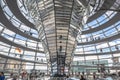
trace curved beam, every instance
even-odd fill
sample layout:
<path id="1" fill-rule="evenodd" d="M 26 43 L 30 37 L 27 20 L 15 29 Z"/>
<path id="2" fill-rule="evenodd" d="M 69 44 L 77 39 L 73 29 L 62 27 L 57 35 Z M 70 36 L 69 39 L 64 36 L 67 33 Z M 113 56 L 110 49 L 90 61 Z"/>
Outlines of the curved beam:
<path id="1" fill-rule="evenodd" d="M 115 54 L 120 53 L 120 50 L 116 50 L 118 51 L 107 52 L 103 53 L 105 52 L 101 53 L 97 53 L 87 54 L 74 54 L 74 57 L 80 57 L 87 56 L 91 56 L 104 55 Z"/>
<path id="2" fill-rule="evenodd" d="M 76 45 L 86 45 L 98 43 L 103 42 L 113 41 L 114 40 L 120 38 L 120 33 L 117 34 L 106 38 L 99 40 L 91 41 L 89 42 L 79 43 Z"/>
<path id="3" fill-rule="evenodd" d="M 37 61 L 27 60 L 18 58 L 12 57 L 11 57 L 7 55 L 0 54 L 0 57 L 8 59 L 11 59 L 19 61 L 28 62 L 33 63 L 44 64 L 48 64 L 46 63 L 42 63 Z"/>
<path id="4" fill-rule="evenodd" d="M 120 20 L 120 17 L 118 17 L 120 14 L 120 13 L 117 13 L 114 17 L 105 23 L 101 25 L 98 27 L 93 28 L 88 30 L 82 31 L 82 35 L 85 34 L 87 34 L 99 31 L 108 27 L 114 24 L 118 21 Z"/>
<path id="5" fill-rule="evenodd" d="M 103 10 L 103 12 L 101 9 L 106 9 L 104 8 L 109 9 L 110 9 L 110 8 L 114 3 L 116 0 L 105 0 L 105 1 L 100 9 L 101 10 L 99 11 L 98 11 L 93 15 L 88 18 L 87 23 L 88 23 L 96 19 L 105 13 L 107 10 Z M 107 6 L 106 7 L 106 5 L 107 5 Z"/>
<path id="6" fill-rule="evenodd" d="M 3 25 L 7 26 L 5 27 L 12 31 L 20 35 L 33 40 L 40 42 L 41 41 L 37 38 L 31 36 L 25 33 L 24 33 L 21 31 L 10 22 L 6 17 L 0 5 L 0 21 Z"/>
<path id="7" fill-rule="evenodd" d="M 13 46 L 18 47 L 24 50 L 36 52 L 43 53 L 45 52 L 41 51 L 29 48 L 23 46 L 15 43 L 7 39 L 0 35 L 0 41 L 4 42 L 5 43 Z"/>
<path id="8" fill-rule="evenodd" d="M 79 3 L 80 3 L 81 6 L 81 2 L 83 6 L 84 4 L 85 8 L 88 4 L 89 3 L 85 0 L 75 0 Z"/>
<path id="9" fill-rule="evenodd" d="M 17 0 L 6 0 L 6 1 L 8 5 L 8 6 L 12 12 L 16 17 L 17 18 L 26 25 L 31 28 L 36 29 L 34 24 L 32 23 L 27 19 L 26 19 L 19 9 L 19 8 L 17 4 Z"/>
<path id="10" fill-rule="evenodd" d="M 96 70 L 99 68 L 101 68 L 101 66 L 97 66 L 97 64 L 95 65 L 96 64 L 92 65 L 73 65 L 70 67 L 77 67 L 90 68 L 96 68 Z M 120 69 L 120 66 L 119 65 L 115 65 L 113 66 L 104 66 L 105 68 L 109 68 L 111 70 L 116 69 L 114 70 L 119 69 Z"/>

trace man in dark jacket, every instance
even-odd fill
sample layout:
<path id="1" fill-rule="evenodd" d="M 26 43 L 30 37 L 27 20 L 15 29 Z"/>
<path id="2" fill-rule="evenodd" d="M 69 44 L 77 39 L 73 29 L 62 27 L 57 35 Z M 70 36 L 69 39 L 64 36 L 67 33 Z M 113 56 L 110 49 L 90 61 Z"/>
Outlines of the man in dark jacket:
<path id="1" fill-rule="evenodd" d="M 0 72 L 0 80 L 5 80 L 5 77 L 3 72 Z"/>

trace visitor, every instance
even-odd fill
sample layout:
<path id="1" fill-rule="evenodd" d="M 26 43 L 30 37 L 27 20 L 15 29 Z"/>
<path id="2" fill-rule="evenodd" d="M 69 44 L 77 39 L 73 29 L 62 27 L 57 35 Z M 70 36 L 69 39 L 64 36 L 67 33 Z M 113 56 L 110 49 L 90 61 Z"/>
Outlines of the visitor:
<path id="1" fill-rule="evenodd" d="M 14 75 L 12 80 L 17 80 L 17 75 Z"/>
<path id="2" fill-rule="evenodd" d="M 69 76 L 67 75 L 65 80 L 69 80 Z"/>
<path id="3" fill-rule="evenodd" d="M 118 72 L 118 76 L 120 77 L 120 72 Z"/>
<path id="4" fill-rule="evenodd" d="M 28 78 L 27 73 L 28 72 L 23 72 L 22 75 L 22 80 L 27 80 L 27 76 Z"/>
<path id="5" fill-rule="evenodd" d="M 0 80 L 5 80 L 5 77 L 3 72 L 0 72 Z"/>
<path id="6" fill-rule="evenodd" d="M 82 74 L 80 80 L 86 80 L 83 76 Z"/>
<path id="7" fill-rule="evenodd" d="M 10 78 L 13 78 L 13 73 L 11 73 L 10 76 Z"/>
<path id="8" fill-rule="evenodd" d="M 96 74 L 97 73 L 93 72 L 93 79 L 95 80 L 96 78 Z"/>

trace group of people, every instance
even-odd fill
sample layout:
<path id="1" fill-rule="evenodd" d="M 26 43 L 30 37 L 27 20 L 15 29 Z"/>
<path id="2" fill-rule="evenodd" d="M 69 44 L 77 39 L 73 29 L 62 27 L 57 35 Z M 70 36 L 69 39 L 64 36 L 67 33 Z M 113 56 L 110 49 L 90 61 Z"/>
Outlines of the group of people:
<path id="1" fill-rule="evenodd" d="M 86 80 L 82 74 L 80 77 L 80 80 Z M 67 77 L 66 75 L 66 80 L 71 80 L 68 75 Z"/>
<path id="2" fill-rule="evenodd" d="M 86 80 L 82 74 L 80 80 Z"/>
<path id="3" fill-rule="evenodd" d="M 0 80 L 5 80 L 5 77 L 3 72 L 0 72 Z"/>

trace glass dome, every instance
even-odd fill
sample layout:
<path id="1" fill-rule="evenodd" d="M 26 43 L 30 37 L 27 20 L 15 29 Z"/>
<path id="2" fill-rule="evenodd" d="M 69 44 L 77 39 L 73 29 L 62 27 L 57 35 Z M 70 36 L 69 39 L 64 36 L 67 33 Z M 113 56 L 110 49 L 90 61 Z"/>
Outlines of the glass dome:
<path id="1" fill-rule="evenodd" d="M 13 72 L 20 73 L 23 71 L 39 70 L 49 74 L 51 71 L 56 72 L 56 67 L 59 72 L 59 66 L 61 71 L 65 69 L 70 73 L 76 73 L 83 72 L 87 73 L 88 71 L 92 73 L 99 71 L 102 65 L 108 73 L 110 71 L 115 72 L 120 70 L 120 41 L 120 0 L 67 0 L 64 2 L 61 0 L 0 0 L 0 71 Z M 58 56 L 60 50 L 62 55 Z M 63 9 L 58 7 L 63 7 Z M 54 64 L 55 66 L 51 68 Z M 58 63 L 62 65 L 58 65 Z"/>

